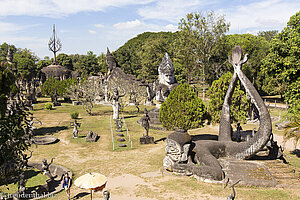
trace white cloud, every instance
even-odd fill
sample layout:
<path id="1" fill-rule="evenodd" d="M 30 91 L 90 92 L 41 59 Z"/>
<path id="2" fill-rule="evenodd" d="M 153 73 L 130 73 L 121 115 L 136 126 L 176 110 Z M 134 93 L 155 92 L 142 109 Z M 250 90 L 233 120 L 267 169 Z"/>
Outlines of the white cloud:
<path id="1" fill-rule="evenodd" d="M 87 31 L 91 34 L 96 34 L 97 32 L 93 30 L 92 30 Z"/>
<path id="2" fill-rule="evenodd" d="M 178 31 L 178 26 L 176 26 L 172 24 L 170 24 L 166 25 L 164 28 L 163 26 L 163 31 L 169 31 L 174 32 Z"/>
<path id="3" fill-rule="evenodd" d="M 117 29 L 133 29 L 135 28 L 144 26 L 144 23 L 143 23 L 137 19 L 134 21 L 120 22 L 116 24 L 112 25 Z"/>
<path id="4" fill-rule="evenodd" d="M 259 30 L 280 30 L 285 27 L 287 22 L 288 22 L 290 17 L 300 10 L 300 1 L 286 0 L 264 0 L 260 1 L 254 2 L 248 4 L 240 5 L 226 9 L 218 10 L 225 15 L 226 20 L 231 23 L 230 31 L 238 33 L 252 32 L 256 32 Z"/>
<path id="5" fill-rule="evenodd" d="M 104 28 L 104 25 L 100 24 L 94 24 L 94 27 L 99 28 Z"/>
<path id="6" fill-rule="evenodd" d="M 206 0 L 161 0 L 156 2 L 155 6 L 148 6 L 138 9 L 138 14 L 144 18 L 142 19 L 155 19 L 164 20 L 172 22 L 177 22 L 187 14 L 191 12 L 199 11 L 203 10 L 206 6 L 215 4 L 215 0 L 208 1 Z"/>
<path id="7" fill-rule="evenodd" d="M 71 14 L 75 14 L 80 12 L 93 11 L 105 11 L 106 8 L 111 7 L 119 7 L 131 5 L 141 5 L 149 3 L 154 0 L 92 0 L 46 0 L 48 1 L 42 0 L 0 0 L 0 16 L 19 15 L 37 16 L 41 16 L 54 17 L 54 18 L 66 16 Z"/>

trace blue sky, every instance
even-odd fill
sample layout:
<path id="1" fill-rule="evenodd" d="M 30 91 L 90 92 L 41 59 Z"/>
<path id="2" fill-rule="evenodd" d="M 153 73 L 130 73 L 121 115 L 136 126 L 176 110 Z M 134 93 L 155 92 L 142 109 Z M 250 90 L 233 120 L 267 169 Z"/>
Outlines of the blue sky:
<path id="1" fill-rule="evenodd" d="M 116 50 L 131 38 L 146 31 L 151 31 L 155 32 L 164 31 L 176 31 L 180 19 L 185 17 L 189 12 L 205 12 L 213 10 L 220 15 L 224 15 L 227 22 L 231 24 L 229 33 L 250 33 L 255 34 L 259 31 L 268 30 L 277 30 L 281 31 L 286 24 L 290 17 L 300 10 L 300 0 L 185 0 L 0 0 L 0 45 L 4 42 L 14 45 L 19 48 L 28 48 L 40 58 L 47 56 L 52 57 L 52 53 L 48 50 L 47 44 L 52 34 L 52 25 L 56 24 L 57 34 L 63 45 L 61 53 L 72 54 L 86 54 L 89 50 L 98 55 L 102 52 L 106 53 L 106 46 L 112 51 Z"/>

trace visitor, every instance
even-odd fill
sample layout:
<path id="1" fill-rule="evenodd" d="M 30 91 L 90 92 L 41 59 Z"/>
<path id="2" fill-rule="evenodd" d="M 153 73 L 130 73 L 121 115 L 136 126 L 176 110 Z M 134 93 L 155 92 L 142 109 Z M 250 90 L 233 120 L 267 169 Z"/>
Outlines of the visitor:
<path id="1" fill-rule="evenodd" d="M 70 191 L 71 179 L 67 171 L 63 176 L 63 186 L 62 184 L 63 190 L 64 188 L 68 196 L 68 200 L 70 200 Z"/>

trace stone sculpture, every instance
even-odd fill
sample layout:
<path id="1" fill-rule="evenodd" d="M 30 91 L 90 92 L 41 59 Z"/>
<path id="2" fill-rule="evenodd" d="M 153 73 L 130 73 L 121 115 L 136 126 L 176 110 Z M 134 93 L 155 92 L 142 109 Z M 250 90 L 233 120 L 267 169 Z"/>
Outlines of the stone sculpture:
<path id="1" fill-rule="evenodd" d="M 79 122 L 78 124 L 76 119 L 75 118 L 73 124 L 71 121 L 71 126 L 73 126 L 73 132 L 72 130 L 73 138 L 77 138 L 78 136 L 78 127 L 82 126 L 81 125 Z"/>
<path id="2" fill-rule="evenodd" d="M 94 131 L 89 131 L 89 132 L 86 137 L 86 142 L 96 142 L 98 137 L 98 134 L 93 132 Z"/>
<path id="3" fill-rule="evenodd" d="M 216 180 L 221 180 L 225 177 L 221 166 L 217 159 L 220 157 L 226 157 L 238 159 L 248 159 L 252 157 L 266 145 L 270 138 L 272 131 L 271 119 L 268 111 L 262 99 L 250 81 L 244 74 L 241 69 L 242 64 L 247 61 L 247 53 L 242 61 L 242 50 L 240 46 L 236 46 L 233 50 L 232 57 L 229 57 L 229 61 L 234 68 L 234 73 L 227 91 L 222 109 L 221 116 L 218 141 L 201 140 L 193 141 L 188 137 L 188 133 L 183 131 L 172 133 L 167 139 L 166 157 L 165 157 L 163 165 L 166 170 L 175 172 L 179 172 L 182 174 L 193 174 L 205 178 Z M 230 108 L 231 100 L 238 77 L 250 96 L 258 110 L 260 118 L 260 124 L 257 133 L 248 141 L 237 143 L 232 141 L 231 134 L 231 129 Z M 190 144 L 188 150 L 184 145 L 186 144 Z"/>
<path id="4" fill-rule="evenodd" d="M 103 192 L 103 196 L 104 200 L 109 200 L 110 198 L 110 192 L 106 190 L 104 191 Z"/>
<path id="5" fill-rule="evenodd" d="M 32 134 L 34 129 L 35 129 L 37 128 L 33 126 L 33 124 L 38 123 L 41 125 L 42 125 L 42 122 L 38 120 L 38 119 L 34 117 L 30 117 L 30 119 L 27 126 L 28 128 L 28 133 L 31 134 Z M 36 121 L 33 120 L 36 119 Z"/>
<path id="6" fill-rule="evenodd" d="M 24 169 L 26 169 L 30 166 L 28 166 L 28 161 L 32 156 L 32 151 L 29 152 L 31 153 L 30 156 L 27 156 L 27 154 L 22 154 L 22 165 Z"/>
<path id="7" fill-rule="evenodd" d="M 143 137 L 140 138 L 140 144 L 147 144 L 154 143 L 154 137 L 152 137 L 148 135 L 149 131 L 150 123 L 150 117 L 149 117 L 147 109 L 145 108 L 144 112 L 144 116 L 140 119 L 138 123 L 145 129 L 145 134 L 144 132 Z"/>
<path id="8" fill-rule="evenodd" d="M 158 68 L 158 79 L 155 83 L 155 92 L 156 100 L 159 102 L 164 102 L 168 96 L 172 89 L 178 85 L 175 78 L 175 68 L 168 54 L 166 53 L 161 63 Z"/>
<path id="9" fill-rule="evenodd" d="M 119 119 L 119 115 L 120 107 L 119 99 L 124 96 L 125 96 L 125 92 L 124 90 L 123 94 L 120 95 L 118 90 L 116 86 L 113 91 L 112 101 L 113 111 L 113 118 L 114 120 Z"/>
<path id="10" fill-rule="evenodd" d="M 25 192 L 26 188 L 26 183 L 25 176 L 24 172 L 21 172 L 20 176 L 19 174 L 19 186 L 18 193 L 20 194 Z"/>
<path id="11" fill-rule="evenodd" d="M 46 159 L 44 158 L 42 162 L 42 172 L 43 174 L 48 176 L 48 177 L 52 178 L 52 176 L 50 172 L 50 167 L 49 169 L 50 166 L 53 162 L 54 158 L 52 158 L 50 163 L 48 164 Z"/>
<path id="12" fill-rule="evenodd" d="M 122 123 L 121 119 L 117 119 L 115 120 L 116 132 L 122 132 Z"/>

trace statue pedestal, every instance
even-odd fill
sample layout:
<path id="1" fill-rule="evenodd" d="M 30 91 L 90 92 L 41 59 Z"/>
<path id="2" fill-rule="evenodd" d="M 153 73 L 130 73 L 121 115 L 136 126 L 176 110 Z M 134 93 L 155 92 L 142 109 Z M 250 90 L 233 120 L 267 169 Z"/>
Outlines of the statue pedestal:
<path id="1" fill-rule="evenodd" d="M 148 136 L 144 136 L 140 138 L 140 144 L 153 144 L 154 142 L 154 137 Z"/>

